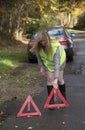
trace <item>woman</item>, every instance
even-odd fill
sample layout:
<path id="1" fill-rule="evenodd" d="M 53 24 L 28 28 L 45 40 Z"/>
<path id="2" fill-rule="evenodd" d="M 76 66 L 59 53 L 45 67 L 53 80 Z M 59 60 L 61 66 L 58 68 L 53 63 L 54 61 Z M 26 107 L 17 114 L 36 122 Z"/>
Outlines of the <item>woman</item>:
<path id="1" fill-rule="evenodd" d="M 65 67 L 66 59 L 66 55 L 64 50 L 62 46 L 56 39 L 50 39 L 50 38 L 46 30 L 41 30 L 43 31 L 40 31 L 36 34 L 35 39 L 35 43 L 32 49 L 31 50 L 31 51 L 36 53 L 38 61 L 38 63 L 40 67 L 40 71 L 43 75 L 47 77 L 47 85 L 48 95 L 49 95 L 53 87 L 57 87 L 59 84 L 59 88 L 61 92 L 65 99 L 66 97 L 66 92 L 65 85 L 63 77 L 63 71 Z M 50 104 L 53 104 L 54 103 L 54 99 L 52 98 L 50 102 Z"/>

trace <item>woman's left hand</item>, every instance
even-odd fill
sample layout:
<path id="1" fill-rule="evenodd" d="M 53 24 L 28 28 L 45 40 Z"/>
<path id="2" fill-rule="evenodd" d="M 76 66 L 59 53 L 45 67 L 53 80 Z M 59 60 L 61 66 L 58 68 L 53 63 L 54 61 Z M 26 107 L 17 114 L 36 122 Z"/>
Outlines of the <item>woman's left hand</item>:
<path id="1" fill-rule="evenodd" d="M 41 72 L 44 77 L 45 75 L 45 70 L 43 66 L 41 66 L 40 69 L 40 74 Z"/>

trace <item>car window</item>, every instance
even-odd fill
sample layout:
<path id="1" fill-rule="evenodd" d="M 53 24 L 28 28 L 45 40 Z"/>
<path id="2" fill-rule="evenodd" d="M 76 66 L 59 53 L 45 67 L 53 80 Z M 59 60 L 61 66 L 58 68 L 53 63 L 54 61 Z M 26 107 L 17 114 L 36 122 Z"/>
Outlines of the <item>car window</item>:
<path id="1" fill-rule="evenodd" d="M 32 35 L 31 40 L 34 40 L 35 36 L 37 36 L 37 32 Z"/>
<path id="2" fill-rule="evenodd" d="M 63 28 L 59 28 L 57 29 L 56 28 L 49 30 L 48 33 L 50 36 L 57 35 L 62 35 L 63 33 Z"/>

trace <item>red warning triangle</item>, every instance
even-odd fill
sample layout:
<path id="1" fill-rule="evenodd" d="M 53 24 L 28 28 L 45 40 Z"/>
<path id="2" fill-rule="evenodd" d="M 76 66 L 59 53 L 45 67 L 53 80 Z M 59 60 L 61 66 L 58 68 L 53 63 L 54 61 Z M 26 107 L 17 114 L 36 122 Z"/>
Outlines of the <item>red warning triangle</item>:
<path id="1" fill-rule="evenodd" d="M 53 88 L 49 96 L 48 97 L 44 106 L 44 108 L 54 108 L 67 107 L 69 104 L 68 103 L 63 96 L 58 88 Z M 54 104 L 49 104 L 50 101 L 53 96 L 54 96 L 54 102 L 56 102 L 56 96 L 57 98 L 56 94 L 58 94 L 59 97 L 63 103 L 61 104 L 56 103 Z"/>
<path id="2" fill-rule="evenodd" d="M 40 111 L 34 102 L 31 96 L 28 96 L 21 108 L 18 114 L 17 113 L 17 117 L 22 117 L 27 116 L 31 117 L 29 116 L 41 116 L 41 112 Z M 29 113 L 30 109 L 31 103 L 32 105 L 35 110 L 35 112 L 30 112 Z M 27 105 L 28 111 L 27 113 L 23 112 L 26 107 Z"/>

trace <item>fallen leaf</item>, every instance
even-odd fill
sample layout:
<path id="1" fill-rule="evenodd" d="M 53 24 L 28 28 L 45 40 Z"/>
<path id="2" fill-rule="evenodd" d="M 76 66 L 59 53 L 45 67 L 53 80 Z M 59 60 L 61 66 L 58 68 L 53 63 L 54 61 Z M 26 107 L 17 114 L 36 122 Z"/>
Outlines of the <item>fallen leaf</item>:
<path id="1" fill-rule="evenodd" d="M 32 130 L 32 127 L 28 127 L 28 130 Z"/>
<path id="2" fill-rule="evenodd" d="M 15 124 L 15 128 L 18 128 L 17 124 L 16 126 Z"/>
<path id="3" fill-rule="evenodd" d="M 0 115 L 3 115 L 5 113 L 2 111 L 1 110 Z"/>
<path id="4" fill-rule="evenodd" d="M 85 124 L 85 122 L 81 122 L 84 124 Z"/>
<path id="5" fill-rule="evenodd" d="M 65 122 L 62 122 L 62 124 L 65 124 Z"/>

